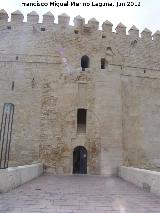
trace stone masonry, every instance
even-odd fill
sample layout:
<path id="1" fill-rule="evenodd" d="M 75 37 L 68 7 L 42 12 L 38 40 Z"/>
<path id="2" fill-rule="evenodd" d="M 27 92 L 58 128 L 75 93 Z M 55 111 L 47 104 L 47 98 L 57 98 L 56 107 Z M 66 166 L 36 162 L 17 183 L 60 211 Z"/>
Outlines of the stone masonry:
<path id="1" fill-rule="evenodd" d="M 115 177 L 96 176 L 92 175 L 84 176 L 69 176 L 59 176 L 47 174 L 42 176 L 15 189 L 7 193 L 0 194 L 0 212 L 3 213 L 160 213 L 160 197 L 141 189 L 130 183 L 126 182 L 119 178 Z"/>
<path id="2" fill-rule="evenodd" d="M 112 32 L 112 23 L 105 21 L 102 26 L 102 30 L 99 30 L 99 22 L 93 18 L 86 25 L 84 18 L 77 16 L 74 20 L 74 26 L 69 25 L 70 17 L 64 14 L 58 16 L 58 24 L 54 23 L 54 16 L 49 12 L 43 15 L 43 22 L 39 24 L 39 17 L 36 12 L 32 12 L 27 15 L 27 22 L 23 22 L 24 15 L 19 11 L 11 13 L 11 21 L 8 23 L 8 15 L 5 10 L 0 10 L 0 113 L 2 113 L 4 103 L 11 103 L 15 104 L 15 111 L 10 156 L 10 166 L 23 165 L 38 162 L 43 162 L 47 171 L 57 174 L 71 174 L 73 170 L 73 150 L 78 146 L 84 146 L 87 151 L 87 173 L 92 174 L 115 174 L 119 165 L 133 166 L 143 168 L 158 169 L 160 165 L 160 92 L 160 32 L 158 31 L 153 35 L 147 28 L 139 35 L 139 30 L 134 26 L 126 34 L 126 28 L 121 22 L 116 28 L 116 32 Z M 87 109 L 86 132 L 77 133 L 77 109 Z M 84 55 L 89 57 L 88 67 L 83 70 L 81 62 Z"/>

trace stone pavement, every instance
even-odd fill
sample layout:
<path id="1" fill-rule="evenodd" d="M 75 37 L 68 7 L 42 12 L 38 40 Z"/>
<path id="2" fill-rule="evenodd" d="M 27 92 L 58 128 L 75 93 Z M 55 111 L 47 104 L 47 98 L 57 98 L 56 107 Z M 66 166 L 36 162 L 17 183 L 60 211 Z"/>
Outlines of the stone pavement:
<path id="1" fill-rule="evenodd" d="M 144 191 L 135 186 L 116 177 L 85 176 L 84 175 L 80 176 L 76 175 L 72 176 L 61 176 L 45 175 L 28 183 L 10 192 L 0 195 L 0 213 L 69 213 L 160 213 L 160 198 L 150 193 Z"/>

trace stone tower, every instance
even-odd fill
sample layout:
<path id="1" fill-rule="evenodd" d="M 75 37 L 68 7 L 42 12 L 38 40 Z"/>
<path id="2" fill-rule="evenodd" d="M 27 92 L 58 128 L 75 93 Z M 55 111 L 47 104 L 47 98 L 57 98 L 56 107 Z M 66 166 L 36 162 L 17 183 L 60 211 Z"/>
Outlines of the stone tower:
<path id="1" fill-rule="evenodd" d="M 85 19 L 80 16 L 75 17 L 73 26 L 69 25 L 70 17 L 66 14 L 58 15 L 58 24 L 54 22 L 54 15 L 49 12 L 43 15 L 43 21 L 39 24 L 39 15 L 33 11 L 27 15 L 27 22 L 23 21 L 24 16 L 20 11 L 16 11 L 11 14 L 11 22 L 8 22 L 8 14 L 2 9 L 0 15 L 0 99 L 0 111 L 1 115 L 5 103 L 14 103 L 15 110 L 13 120 L 12 140 L 10 150 L 10 166 L 28 164 L 39 161 L 43 162 L 49 172 L 60 174 L 85 173 L 90 174 L 103 174 L 108 175 L 117 173 L 117 169 L 121 164 L 145 168 L 159 168 L 160 133 L 159 129 L 160 101 L 160 34 L 158 30 L 152 37 L 151 31 L 145 28 L 140 37 L 138 29 L 134 26 L 126 34 L 126 26 L 121 23 L 116 27 L 116 32 L 112 32 L 113 24 L 106 20 L 102 25 L 102 30 L 99 30 L 99 23 L 94 17 L 85 24 Z"/>

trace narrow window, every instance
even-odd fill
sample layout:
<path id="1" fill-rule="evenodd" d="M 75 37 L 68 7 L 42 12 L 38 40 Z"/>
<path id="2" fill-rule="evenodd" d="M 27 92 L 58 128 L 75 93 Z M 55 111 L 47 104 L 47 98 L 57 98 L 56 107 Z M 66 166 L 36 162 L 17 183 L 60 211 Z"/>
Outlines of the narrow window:
<path id="1" fill-rule="evenodd" d="M 35 79 L 33 77 L 32 82 L 32 88 L 36 87 L 35 86 Z"/>
<path id="2" fill-rule="evenodd" d="M 81 58 L 81 63 L 82 71 L 85 71 L 85 68 L 89 68 L 89 57 L 85 55 Z"/>
<path id="3" fill-rule="evenodd" d="M 77 132 L 80 133 L 85 133 L 86 131 L 86 122 L 87 110 L 85 109 L 78 109 L 77 114 Z"/>
<path id="4" fill-rule="evenodd" d="M 42 26 L 41 31 L 45 31 L 45 28 L 43 27 Z"/>
<path id="5" fill-rule="evenodd" d="M 105 58 L 102 58 L 101 61 L 101 69 L 105 69 L 106 67 L 106 62 Z"/>
<path id="6" fill-rule="evenodd" d="M 11 91 L 12 90 L 13 92 L 14 88 L 14 81 L 12 81 Z"/>
<path id="7" fill-rule="evenodd" d="M 74 30 L 74 33 L 77 34 L 80 32 L 78 30 Z"/>

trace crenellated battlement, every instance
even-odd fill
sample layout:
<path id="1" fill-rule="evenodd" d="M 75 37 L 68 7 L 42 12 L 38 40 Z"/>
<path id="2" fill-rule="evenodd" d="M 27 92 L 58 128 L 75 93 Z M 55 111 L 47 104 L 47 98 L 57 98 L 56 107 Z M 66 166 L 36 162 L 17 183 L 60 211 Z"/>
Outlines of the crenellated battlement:
<path id="1" fill-rule="evenodd" d="M 80 16 L 74 17 L 74 24 L 70 26 L 70 17 L 64 13 L 58 16 L 58 23 L 56 23 L 54 15 L 50 12 L 45 13 L 41 22 L 38 12 L 33 11 L 28 13 L 26 19 L 21 11 L 17 10 L 10 15 L 4 10 L 0 10 L 0 113 L 2 124 L 2 133 L 4 140 L 0 140 L 4 148 L 2 157 L 5 158 L 5 150 L 10 142 L 11 136 L 8 132 L 10 127 L 10 118 L 14 118 L 13 135 L 11 145 L 9 166 L 42 161 L 49 172 L 60 175 L 65 174 L 69 175 L 75 170 L 80 175 L 81 159 L 84 163 L 88 174 L 113 175 L 117 173 L 117 168 L 122 164 L 132 166 L 149 168 L 148 164 L 160 168 L 160 133 L 159 129 L 160 123 L 160 30 L 153 34 L 147 27 L 141 32 L 134 24 L 127 33 L 127 27 L 121 22 L 115 27 L 109 20 L 104 20 L 101 28 L 100 23 L 94 17 L 87 22 Z M 79 152 L 75 154 L 77 149 L 82 147 L 86 150 L 82 160 Z M 7 103 L 15 104 L 15 115 L 11 109 Z M 1 159 L 2 165 L 5 160 Z"/>
<path id="2" fill-rule="evenodd" d="M 72 26 L 76 31 L 76 29 L 82 31 L 82 30 L 90 32 L 101 31 L 106 34 L 112 34 L 113 30 L 113 24 L 107 20 L 103 22 L 102 26 L 102 30 L 99 29 L 99 22 L 94 18 L 90 19 L 86 25 L 85 20 L 84 18 L 80 16 L 76 16 L 74 19 L 74 26 L 69 25 L 70 19 L 68 15 L 64 13 L 59 15 L 58 18 L 58 24 L 54 23 L 55 19 L 54 15 L 50 12 L 44 13 L 42 23 L 39 22 L 39 16 L 37 12 L 33 11 L 27 14 L 27 22 L 24 22 L 24 15 L 18 10 L 12 13 L 11 14 L 11 20 L 12 21 L 8 22 L 9 17 L 7 13 L 4 9 L 0 9 L 0 27 L 3 26 L 3 27 L 9 23 L 12 25 L 16 26 L 17 25 L 25 24 L 32 25 L 41 24 L 45 27 L 49 29 L 53 29 L 54 27 L 59 26 L 60 28 L 67 29 Z M 160 39 L 160 31 L 158 31 L 152 35 L 152 32 L 148 29 L 146 28 L 140 33 L 138 28 L 133 25 L 129 30 L 127 35 L 126 27 L 124 24 L 120 23 L 116 26 L 115 31 L 115 33 L 120 36 L 124 37 L 125 36 L 129 36 L 136 39 L 141 38 L 146 41 L 152 40 L 159 41 Z"/>
<path id="3" fill-rule="evenodd" d="M 22 15 L 21 11 L 18 10 L 14 12 L 11 14 L 11 19 L 13 23 L 17 23 L 18 24 L 23 22 L 24 18 L 23 13 Z"/>

